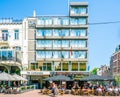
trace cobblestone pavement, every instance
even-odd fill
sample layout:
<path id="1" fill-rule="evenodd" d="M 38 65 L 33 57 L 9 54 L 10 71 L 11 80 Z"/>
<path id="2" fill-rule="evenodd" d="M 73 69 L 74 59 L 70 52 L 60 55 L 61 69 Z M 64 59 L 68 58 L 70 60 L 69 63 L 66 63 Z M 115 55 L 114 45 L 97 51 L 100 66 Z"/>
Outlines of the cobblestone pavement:
<path id="1" fill-rule="evenodd" d="M 34 90 L 32 91 L 31 91 L 19 94 L 0 94 L 0 97 L 42 97 L 40 96 L 45 97 L 53 97 L 49 95 L 45 95 L 41 94 L 39 90 Z M 75 95 L 70 94 L 67 94 L 63 95 L 58 95 L 55 97 L 93 97 L 93 96 L 85 96 Z M 118 96 L 108 96 L 111 97 L 116 97 Z M 107 97 L 105 96 L 99 96 L 100 97 Z M 99 97 L 98 96 L 94 96 L 95 97 Z M 118 97 L 119 97 L 120 97 L 119 95 Z"/>

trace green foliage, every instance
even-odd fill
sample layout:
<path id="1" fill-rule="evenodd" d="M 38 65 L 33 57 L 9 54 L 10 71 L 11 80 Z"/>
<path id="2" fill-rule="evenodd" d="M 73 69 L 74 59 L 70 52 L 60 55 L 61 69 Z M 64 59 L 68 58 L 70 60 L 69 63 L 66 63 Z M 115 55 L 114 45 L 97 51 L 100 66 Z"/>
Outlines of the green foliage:
<path id="1" fill-rule="evenodd" d="M 117 84 L 120 84 L 120 74 L 119 74 L 115 76 L 115 80 Z"/>
<path id="2" fill-rule="evenodd" d="M 100 68 L 95 68 L 89 73 L 92 75 L 96 75 L 97 74 L 97 70 Z"/>

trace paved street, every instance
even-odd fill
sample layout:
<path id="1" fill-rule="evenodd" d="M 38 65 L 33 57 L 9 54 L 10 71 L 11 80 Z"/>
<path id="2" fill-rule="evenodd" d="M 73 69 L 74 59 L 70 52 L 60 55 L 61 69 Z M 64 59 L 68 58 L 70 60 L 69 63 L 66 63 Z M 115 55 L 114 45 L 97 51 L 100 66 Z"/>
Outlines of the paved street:
<path id="1" fill-rule="evenodd" d="M 35 90 L 33 91 L 27 92 L 20 94 L 0 94 L 0 97 L 42 97 L 40 96 L 45 97 L 52 97 L 48 95 L 41 95 L 43 94 L 39 93 L 39 90 Z M 56 96 L 58 97 L 83 97 L 83 96 L 76 95 L 66 94 L 62 96 L 60 95 Z M 88 97 L 88 96 L 84 96 L 84 97 Z M 98 97 L 98 96 L 94 96 L 94 97 Z M 89 96 L 89 97 L 93 97 L 91 96 Z M 101 96 L 99 96 L 99 97 L 103 97 Z M 114 96 L 109 96 L 112 97 Z M 116 95 L 115 97 L 117 97 Z M 118 95 L 118 97 L 119 97 L 119 96 Z"/>

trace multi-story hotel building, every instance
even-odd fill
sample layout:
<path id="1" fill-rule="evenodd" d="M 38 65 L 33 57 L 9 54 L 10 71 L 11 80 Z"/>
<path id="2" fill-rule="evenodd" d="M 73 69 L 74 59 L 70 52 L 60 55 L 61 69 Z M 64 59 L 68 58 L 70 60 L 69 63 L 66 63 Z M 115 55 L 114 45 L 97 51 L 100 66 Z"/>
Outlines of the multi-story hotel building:
<path id="1" fill-rule="evenodd" d="M 120 74 L 120 45 L 118 45 L 115 50 L 115 51 L 112 56 L 111 59 L 110 64 L 110 68 L 113 76 L 118 75 L 116 74 Z"/>
<path id="2" fill-rule="evenodd" d="M 31 82 L 34 82 L 34 80 L 37 80 L 41 82 L 41 79 L 43 79 L 47 76 L 53 74 L 78 75 L 86 75 L 88 74 L 87 70 L 88 56 L 88 3 L 84 2 L 71 2 L 69 6 L 69 16 L 36 16 L 27 18 L 23 21 L 23 25 L 25 25 L 24 34 L 24 39 L 27 40 L 23 43 L 25 44 L 27 48 L 23 50 L 26 51 L 27 56 L 23 60 L 27 60 L 27 64 L 29 64 L 28 69 L 29 67 L 28 71 L 23 71 L 22 74 L 27 75 Z"/>
<path id="3" fill-rule="evenodd" d="M 71 2 L 69 6 L 69 15 L 67 16 L 37 16 L 34 11 L 34 16 L 23 19 L 23 21 L 19 23 L 12 21 L 11 22 L 11 23 L 6 22 L 0 26 L 0 32 L 3 38 L 4 34 L 9 38 L 3 42 L 7 42 L 12 50 L 14 50 L 14 48 L 19 49 L 21 62 L 19 62 L 21 65 L 21 73 L 22 75 L 27 77 L 30 83 L 40 83 L 42 87 L 42 83 L 44 83 L 43 79 L 51 75 L 58 74 L 70 75 L 74 75 L 74 77 L 79 78 L 84 75 L 88 75 L 87 67 L 88 59 L 88 3 L 86 2 Z M 15 57 L 19 55 L 19 54 L 14 53 Z M 4 40 L 2 39 L 1 43 Z M 10 34 L 5 34 L 8 33 Z"/>

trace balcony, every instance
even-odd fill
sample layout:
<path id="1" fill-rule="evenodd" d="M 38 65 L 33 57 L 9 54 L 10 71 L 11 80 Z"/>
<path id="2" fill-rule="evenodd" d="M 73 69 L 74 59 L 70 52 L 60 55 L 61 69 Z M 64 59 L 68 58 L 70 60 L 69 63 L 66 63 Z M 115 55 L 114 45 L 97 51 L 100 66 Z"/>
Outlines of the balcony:
<path id="1" fill-rule="evenodd" d="M 63 36 L 65 37 L 57 36 L 37 36 L 36 34 L 36 39 L 44 39 L 42 40 L 47 39 L 88 39 L 88 36 L 78 36 L 80 37 L 74 36 Z"/>
<path id="2" fill-rule="evenodd" d="M 52 47 L 54 48 L 50 47 L 36 47 L 36 50 L 48 50 L 46 51 L 50 50 L 54 50 L 53 51 L 55 50 L 62 51 L 70 51 L 71 50 L 70 47 Z M 81 51 L 79 50 L 83 51 L 87 51 L 88 49 L 88 47 L 80 47 L 82 48 L 78 47 L 72 47 L 72 51 Z"/>
<path id="3" fill-rule="evenodd" d="M 88 28 L 88 25 L 81 25 L 83 24 L 79 25 L 41 25 L 37 23 L 36 26 L 36 28 L 60 28 L 58 29 L 62 28 L 60 29 L 67 28 Z"/>
<path id="4" fill-rule="evenodd" d="M 88 17 L 88 13 L 84 14 L 76 14 L 70 13 L 70 17 Z"/>
<path id="5" fill-rule="evenodd" d="M 54 61 L 58 61 L 63 62 L 70 61 L 83 62 L 88 62 L 88 61 L 87 57 L 86 59 L 78 58 L 63 58 L 65 59 L 61 58 L 36 58 L 37 61 L 51 61 L 49 62 Z"/>

